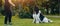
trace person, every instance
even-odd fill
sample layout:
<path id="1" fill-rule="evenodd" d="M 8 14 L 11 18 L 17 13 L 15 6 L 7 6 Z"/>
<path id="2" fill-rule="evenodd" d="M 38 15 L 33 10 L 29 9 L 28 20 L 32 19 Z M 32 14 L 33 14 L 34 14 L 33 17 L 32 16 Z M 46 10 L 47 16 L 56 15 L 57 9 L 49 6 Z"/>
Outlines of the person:
<path id="1" fill-rule="evenodd" d="M 15 6 L 15 4 L 13 4 L 11 0 L 5 0 L 4 8 L 5 14 L 5 19 L 4 24 L 7 24 L 7 21 L 11 26 L 12 22 L 11 24 L 12 13 L 10 7 L 10 5 Z"/>

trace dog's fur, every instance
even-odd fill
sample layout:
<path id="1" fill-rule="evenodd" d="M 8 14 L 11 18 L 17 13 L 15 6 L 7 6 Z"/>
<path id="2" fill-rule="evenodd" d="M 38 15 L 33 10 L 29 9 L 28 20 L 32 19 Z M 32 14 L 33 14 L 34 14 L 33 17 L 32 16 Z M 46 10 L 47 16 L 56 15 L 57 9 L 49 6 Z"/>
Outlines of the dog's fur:
<path id="1" fill-rule="evenodd" d="M 36 15 L 36 12 L 33 13 L 33 23 L 34 23 L 45 22 L 43 23 L 53 22 L 51 20 L 47 18 L 42 15 L 40 9 L 39 11 Z"/>

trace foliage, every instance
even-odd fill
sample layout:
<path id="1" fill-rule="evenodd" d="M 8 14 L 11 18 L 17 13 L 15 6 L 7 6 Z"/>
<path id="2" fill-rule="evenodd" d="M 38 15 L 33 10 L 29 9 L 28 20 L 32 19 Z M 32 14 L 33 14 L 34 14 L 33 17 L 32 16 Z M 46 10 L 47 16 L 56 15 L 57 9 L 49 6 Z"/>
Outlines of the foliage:
<path id="1" fill-rule="evenodd" d="M 34 8 L 35 5 L 38 5 L 38 8 L 42 11 L 43 14 L 46 14 L 46 11 L 45 11 L 46 8 L 45 8 L 47 3 L 46 2 L 49 2 L 49 6 L 48 6 L 50 9 L 47 10 L 51 10 L 52 7 L 51 7 L 52 5 L 51 4 L 52 4 L 52 2 L 55 2 L 56 4 L 54 5 L 53 7 L 56 8 L 56 12 L 58 14 L 59 11 L 58 10 L 60 10 L 58 9 L 59 4 L 57 4 L 57 2 L 55 2 L 55 1 L 51 0 L 50 1 L 47 1 L 47 0 L 24 0 L 24 3 L 23 0 L 12 0 L 12 1 L 16 6 L 15 7 L 11 7 L 12 10 L 12 12 L 14 16 L 15 14 L 17 14 L 18 12 L 19 18 L 21 16 L 21 17 L 24 17 L 27 16 L 28 18 L 30 18 L 33 12 Z M 4 0 L 2 0 L 3 2 L 2 2 L 2 9 L 5 9 L 3 7 L 4 6 Z M 0 11 L 3 14 L 4 11 L 5 11 L 0 9 Z M 44 3 L 44 4 L 41 4 Z M 43 8 L 42 5 L 43 5 Z M 20 15 L 20 14 L 22 14 Z M 55 7 L 54 6 L 55 6 Z M 22 15 L 22 16 L 21 15 Z"/>

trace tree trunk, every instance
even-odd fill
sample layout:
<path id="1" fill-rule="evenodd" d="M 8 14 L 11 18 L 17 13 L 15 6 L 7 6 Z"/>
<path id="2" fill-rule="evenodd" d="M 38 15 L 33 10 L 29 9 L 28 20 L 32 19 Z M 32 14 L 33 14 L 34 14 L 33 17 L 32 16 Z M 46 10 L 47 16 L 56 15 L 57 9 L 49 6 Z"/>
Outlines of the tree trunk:
<path id="1" fill-rule="evenodd" d="M 2 5 L 2 0 L 0 0 L 0 8 Z"/>

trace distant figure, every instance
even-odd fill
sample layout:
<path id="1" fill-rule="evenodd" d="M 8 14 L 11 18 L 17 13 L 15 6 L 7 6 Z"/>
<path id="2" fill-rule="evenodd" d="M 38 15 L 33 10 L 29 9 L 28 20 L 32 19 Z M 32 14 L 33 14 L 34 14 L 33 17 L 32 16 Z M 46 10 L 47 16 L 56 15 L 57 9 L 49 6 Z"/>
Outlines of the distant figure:
<path id="1" fill-rule="evenodd" d="M 41 23 L 39 22 L 43 23 L 46 23 L 53 22 L 53 21 L 49 19 L 42 15 L 40 9 L 38 14 L 37 15 L 35 11 L 33 14 L 33 23 Z"/>
<path id="2" fill-rule="evenodd" d="M 10 5 L 14 6 L 16 5 L 12 3 L 11 0 L 5 0 L 4 11 L 5 9 L 5 19 L 4 24 L 7 24 L 7 21 L 11 26 L 12 22 L 11 24 L 12 13 L 10 7 Z"/>
<path id="3" fill-rule="evenodd" d="M 35 6 L 35 8 L 33 12 L 33 23 L 40 23 L 40 22 L 44 23 L 53 22 L 53 21 L 49 19 L 42 15 L 41 11 L 38 9 L 39 8 Z"/>

